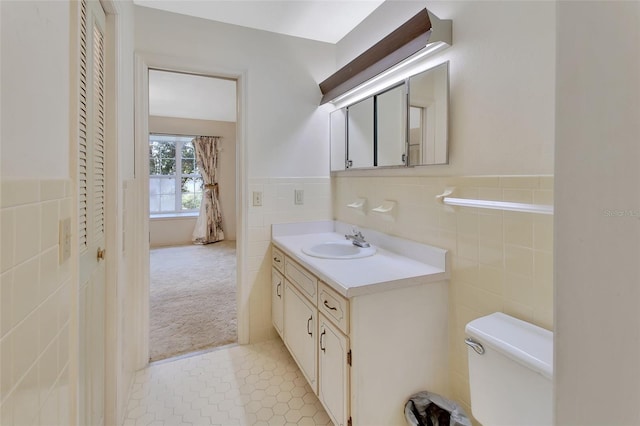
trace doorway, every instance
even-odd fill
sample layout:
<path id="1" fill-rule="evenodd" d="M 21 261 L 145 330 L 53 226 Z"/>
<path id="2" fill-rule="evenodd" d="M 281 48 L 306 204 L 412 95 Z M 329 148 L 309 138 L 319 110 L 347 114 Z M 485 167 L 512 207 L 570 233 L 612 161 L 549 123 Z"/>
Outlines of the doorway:
<path id="1" fill-rule="evenodd" d="M 148 144 L 149 260 L 149 361 L 155 361 L 237 342 L 237 319 L 236 192 L 236 178 L 237 80 L 228 78 L 159 69 L 148 69 Z M 218 153 L 216 187 L 221 210 L 223 239 L 214 243 L 194 245 L 192 241 L 205 187 L 196 152 L 195 139 L 203 136 L 217 139 Z"/>

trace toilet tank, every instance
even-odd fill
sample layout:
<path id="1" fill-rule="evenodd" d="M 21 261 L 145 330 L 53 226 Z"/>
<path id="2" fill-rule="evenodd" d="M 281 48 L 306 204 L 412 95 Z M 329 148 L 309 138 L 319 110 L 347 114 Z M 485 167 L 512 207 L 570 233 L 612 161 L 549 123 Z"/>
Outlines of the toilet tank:
<path id="1" fill-rule="evenodd" d="M 552 412 L 553 396 L 552 388 L 553 368 L 553 333 L 537 326 L 517 319 L 502 313 L 495 313 L 469 322 L 465 329 L 467 336 L 472 415 L 484 426 L 508 426 L 523 425 L 540 426 L 553 424 Z M 479 343 L 481 347 L 475 346 L 473 342 Z M 477 353 L 483 349 L 483 354 Z"/>

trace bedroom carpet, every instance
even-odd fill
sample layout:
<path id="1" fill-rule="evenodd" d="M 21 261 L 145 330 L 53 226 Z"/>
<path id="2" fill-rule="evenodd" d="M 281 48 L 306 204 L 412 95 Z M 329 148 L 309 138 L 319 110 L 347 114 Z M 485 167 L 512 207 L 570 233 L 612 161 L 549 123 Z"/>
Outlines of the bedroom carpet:
<path id="1" fill-rule="evenodd" d="M 150 250 L 150 361 L 155 361 L 191 352 L 237 342 L 236 284 L 236 258 L 235 241 L 222 241 L 213 244 L 155 248 Z"/>

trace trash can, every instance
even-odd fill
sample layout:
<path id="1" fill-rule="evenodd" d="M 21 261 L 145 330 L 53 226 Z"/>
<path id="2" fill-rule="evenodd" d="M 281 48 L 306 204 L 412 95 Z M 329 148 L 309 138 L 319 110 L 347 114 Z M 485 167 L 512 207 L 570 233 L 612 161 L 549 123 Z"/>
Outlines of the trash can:
<path id="1" fill-rule="evenodd" d="M 421 391 L 411 396 L 405 405 L 405 415 L 408 425 L 415 426 L 472 426 L 471 422 L 462 408 L 456 403 L 437 394 L 425 391 Z"/>

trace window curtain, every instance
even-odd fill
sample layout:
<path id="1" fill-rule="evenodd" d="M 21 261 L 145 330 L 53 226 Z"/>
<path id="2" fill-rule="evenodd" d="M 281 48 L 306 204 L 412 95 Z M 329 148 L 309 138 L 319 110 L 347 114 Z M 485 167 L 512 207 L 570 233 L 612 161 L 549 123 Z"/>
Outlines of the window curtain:
<path id="1" fill-rule="evenodd" d="M 199 136 L 193 140 L 195 151 L 197 164 L 203 180 L 203 195 L 200 208 L 200 211 L 192 237 L 192 241 L 196 244 L 207 244 L 216 242 L 224 239 L 224 233 L 222 227 L 222 217 L 217 179 L 218 154 L 220 149 L 220 137 L 213 136 Z"/>

